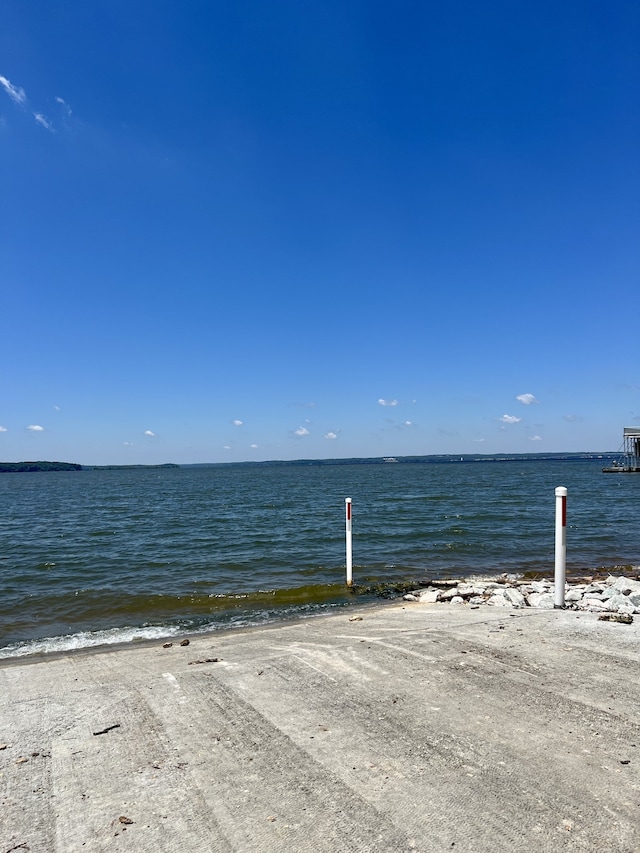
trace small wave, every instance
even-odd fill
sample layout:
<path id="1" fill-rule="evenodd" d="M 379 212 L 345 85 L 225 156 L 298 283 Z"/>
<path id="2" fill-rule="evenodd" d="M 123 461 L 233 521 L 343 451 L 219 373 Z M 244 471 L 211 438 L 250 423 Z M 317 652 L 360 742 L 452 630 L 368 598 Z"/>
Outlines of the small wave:
<path id="1" fill-rule="evenodd" d="M 37 654 L 47 654 L 108 645 L 121 644 L 144 640 L 161 639 L 178 634 L 180 630 L 178 626 L 148 626 L 146 627 L 131 627 L 117 628 L 52 637 L 12 644 L 0 649 L 0 659 L 5 659 Z"/>
<path id="2" fill-rule="evenodd" d="M 141 641 L 164 640 L 170 637 L 190 635 L 207 634 L 220 630 L 254 627 L 293 618 L 311 618 L 325 614 L 341 606 L 345 606 L 345 602 L 320 602 L 274 607 L 231 614 L 225 619 L 207 619 L 199 623 L 195 620 L 182 620 L 180 624 L 159 625 L 135 627 L 130 626 L 92 631 L 82 631 L 72 634 L 43 638 L 10 644 L 0 649 L 0 660 L 12 659 L 35 655 L 45 655 L 115 645 L 124 645 Z"/>

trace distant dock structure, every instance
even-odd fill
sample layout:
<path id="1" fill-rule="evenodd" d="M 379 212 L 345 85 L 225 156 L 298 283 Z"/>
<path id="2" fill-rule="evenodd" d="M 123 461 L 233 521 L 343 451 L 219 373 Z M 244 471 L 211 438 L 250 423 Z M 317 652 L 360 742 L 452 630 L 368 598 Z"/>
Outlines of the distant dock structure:
<path id="1" fill-rule="evenodd" d="M 623 430 L 623 444 L 621 450 L 621 457 L 613 462 L 611 466 L 603 467 L 602 470 L 605 473 L 640 473 L 640 428 L 630 427 L 625 427 Z"/>

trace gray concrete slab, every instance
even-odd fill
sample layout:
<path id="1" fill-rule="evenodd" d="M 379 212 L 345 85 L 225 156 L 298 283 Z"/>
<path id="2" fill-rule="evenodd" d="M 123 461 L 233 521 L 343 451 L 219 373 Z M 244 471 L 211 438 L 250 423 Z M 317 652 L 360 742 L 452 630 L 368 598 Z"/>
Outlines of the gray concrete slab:
<path id="1" fill-rule="evenodd" d="M 599 851 L 640 851 L 640 626 L 601 623 L 594 614 L 395 603 L 282 625 L 195 637 L 187 647 L 137 646 L 2 663 L 0 672 L 0 797 L 0 853 L 27 850 L 33 853 L 271 851 Z"/>

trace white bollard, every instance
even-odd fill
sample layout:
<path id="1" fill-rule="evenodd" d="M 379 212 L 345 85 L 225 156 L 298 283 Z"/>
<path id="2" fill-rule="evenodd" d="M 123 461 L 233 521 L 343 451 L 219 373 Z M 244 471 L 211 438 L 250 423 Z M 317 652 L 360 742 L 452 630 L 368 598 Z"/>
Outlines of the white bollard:
<path id="1" fill-rule="evenodd" d="M 346 498 L 345 501 L 346 523 L 346 582 L 347 586 L 351 586 L 353 581 L 352 576 L 352 498 Z"/>
<path id="2" fill-rule="evenodd" d="M 555 608 L 563 608 L 565 603 L 566 554 L 566 533 L 567 511 L 567 487 L 558 487 L 555 489 L 556 503 L 555 534 L 555 572 L 554 577 L 555 591 L 554 604 Z"/>

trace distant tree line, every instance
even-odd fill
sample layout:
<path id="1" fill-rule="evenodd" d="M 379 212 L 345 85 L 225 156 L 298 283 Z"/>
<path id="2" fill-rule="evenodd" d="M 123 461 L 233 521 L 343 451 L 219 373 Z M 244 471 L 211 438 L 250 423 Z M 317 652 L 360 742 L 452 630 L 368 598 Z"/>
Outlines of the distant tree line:
<path id="1" fill-rule="evenodd" d="M 0 463 L 0 473 L 31 472 L 54 471 L 77 471 L 82 470 L 82 465 L 75 463 L 43 461 L 38 461 L 32 462 L 27 461 L 15 463 L 5 462 Z"/>
<path id="2" fill-rule="evenodd" d="M 82 466 L 84 470 L 135 470 L 158 469 L 176 469 L 181 467 L 175 463 L 162 463 L 164 464 L 149 465 L 139 464 L 117 465 L 98 465 Z"/>

